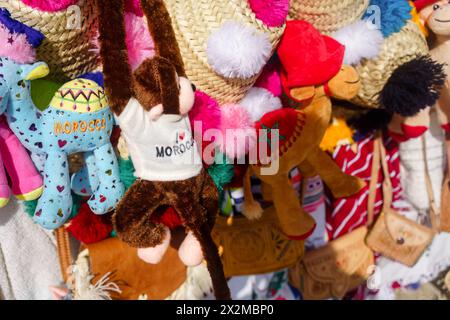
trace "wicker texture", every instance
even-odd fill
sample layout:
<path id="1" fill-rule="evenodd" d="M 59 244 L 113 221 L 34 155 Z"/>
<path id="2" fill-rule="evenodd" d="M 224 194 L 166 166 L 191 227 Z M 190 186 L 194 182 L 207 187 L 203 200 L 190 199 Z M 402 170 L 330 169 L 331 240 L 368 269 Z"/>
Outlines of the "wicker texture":
<path id="1" fill-rule="evenodd" d="M 330 34 L 343 27 L 356 21 L 362 17 L 369 5 L 369 0 L 297 0 L 290 0 L 289 20 L 305 20 L 311 23 L 320 31 L 325 34 Z"/>
<path id="2" fill-rule="evenodd" d="M 172 19 L 173 25 L 185 65 L 187 75 L 197 88 L 208 94 L 222 104 L 239 102 L 256 80 L 257 76 L 246 79 L 228 79 L 217 74 L 208 63 L 206 51 L 208 37 L 211 33 L 219 28 L 227 21 L 237 21 L 251 26 L 260 32 L 267 34 L 274 50 L 278 44 L 285 27 L 270 28 L 257 18 L 250 8 L 247 0 L 231 0 L 223 1 L 201 0 L 166 0 L 165 2 Z"/>
<path id="3" fill-rule="evenodd" d="M 13 18 L 25 24 L 38 30 L 47 37 L 37 50 L 37 58 L 48 63 L 51 71 L 51 77 L 56 80 L 63 82 L 77 77 L 87 72 L 95 70 L 99 63 L 98 55 L 91 51 L 92 47 L 90 39 L 95 26 L 95 1 L 91 0 L 80 0 L 78 4 L 81 13 L 80 22 L 81 28 L 67 28 L 75 15 L 73 11 L 45 12 L 34 9 L 24 4 L 18 0 L 6 0 L 1 5 L 9 10 Z"/>
<path id="4" fill-rule="evenodd" d="M 411 21 L 399 32 L 394 34 L 387 38 L 383 44 L 379 54 L 377 58 L 363 61 L 356 68 L 361 77 L 362 85 L 361 89 L 358 95 L 352 102 L 358 105 L 369 108 L 380 108 L 379 97 L 381 91 L 388 80 L 395 70 L 401 65 L 410 61 L 419 56 L 428 54 L 428 47 L 425 39 L 417 25 Z"/>

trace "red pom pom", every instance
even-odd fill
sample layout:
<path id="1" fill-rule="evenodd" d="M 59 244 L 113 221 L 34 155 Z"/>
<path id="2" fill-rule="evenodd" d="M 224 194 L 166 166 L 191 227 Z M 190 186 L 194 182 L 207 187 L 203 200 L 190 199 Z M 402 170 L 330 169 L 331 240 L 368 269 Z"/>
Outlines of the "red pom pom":
<path id="1" fill-rule="evenodd" d="M 80 206 L 79 211 L 75 218 L 72 219 L 67 229 L 75 238 L 83 243 L 88 244 L 98 242 L 105 239 L 109 237 L 113 229 L 112 225 L 110 221 L 106 215 L 97 215 L 92 212 L 86 202 Z"/>

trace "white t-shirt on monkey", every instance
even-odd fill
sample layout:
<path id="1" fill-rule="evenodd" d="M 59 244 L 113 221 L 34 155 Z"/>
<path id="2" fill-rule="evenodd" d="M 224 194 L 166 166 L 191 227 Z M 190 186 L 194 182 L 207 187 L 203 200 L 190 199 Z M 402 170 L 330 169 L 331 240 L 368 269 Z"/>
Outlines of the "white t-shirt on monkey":
<path id="1" fill-rule="evenodd" d="M 187 115 L 171 115 L 163 114 L 156 118 L 153 116 L 151 111 L 146 111 L 135 98 L 131 98 L 122 113 L 116 118 L 122 130 L 122 134 L 127 144 L 132 161 L 135 168 L 135 176 L 144 180 L 155 181 L 173 181 L 189 179 L 199 174 L 202 169 L 202 162 L 197 144 L 193 138 L 190 122 Z M 184 90 L 181 90 L 180 98 L 180 102 L 183 103 L 183 96 Z M 181 88 L 185 87 L 182 83 Z"/>

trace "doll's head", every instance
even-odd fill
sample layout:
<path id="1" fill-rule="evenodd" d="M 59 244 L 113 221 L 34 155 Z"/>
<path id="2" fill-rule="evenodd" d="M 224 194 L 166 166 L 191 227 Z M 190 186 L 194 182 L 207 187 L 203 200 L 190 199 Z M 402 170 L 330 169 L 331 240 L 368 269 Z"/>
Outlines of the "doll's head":
<path id="1" fill-rule="evenodd" d="M 420 18 L 424 21 L 431 31 L 437 35 L 450 36 L 450 5 L 449 1 L 445 0 L 439 1 L 419 1 L 416 4 L 420 13 Z M 421 4 L 423 6 L 417 6 Z"/>

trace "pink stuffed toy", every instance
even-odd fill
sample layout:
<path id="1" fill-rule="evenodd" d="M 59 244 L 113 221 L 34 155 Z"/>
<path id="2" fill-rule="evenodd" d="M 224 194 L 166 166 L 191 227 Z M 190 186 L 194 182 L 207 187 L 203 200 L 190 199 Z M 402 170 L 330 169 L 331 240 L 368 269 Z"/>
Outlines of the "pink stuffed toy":
<path id="1" fill-rule="evenodd" d="M 34 165 L 27 152 L 18 139 L 9 128 L 3 115 L 0 119 L 0 207 L 4 207 L 8 203 L 10 196 L 10 189 L 5 171 L 5 167 L 10 178 L 12 186 L 12 192 L 18 199 L 28 201 L 37 199 L 42 194 L 43 188 L 43 183 L 42 178 L 36 170 Z"/>

